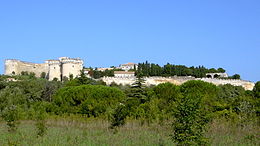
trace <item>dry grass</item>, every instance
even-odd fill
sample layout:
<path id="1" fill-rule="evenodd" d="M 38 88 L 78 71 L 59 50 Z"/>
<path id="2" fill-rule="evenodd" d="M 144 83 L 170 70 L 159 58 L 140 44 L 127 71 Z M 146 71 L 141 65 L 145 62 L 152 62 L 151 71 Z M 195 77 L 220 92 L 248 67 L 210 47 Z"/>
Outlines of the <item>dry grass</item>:
<path id="1" fill-rule="evenodd" d="M 101 119 L 94 119 L 75 116 L 71 116 L 67 117 L 49 117 L 47 121 L 48 131 L 45 136 L 37 138 L 36 131 L 34 124 L 34 121 L 22 121 L 16 133 L 9 133 L 6 126 L 2 121 L 0 124 L 0 145 L 46 145 L 50 146 L 63 145 L 107 145 L 116 146 L 129 145 L 138 146 L 169 145 L 174 145 L 170 138 L 171 130 L 170 123 L 161 125 L 155 123 L 141 126 L 140 121 L 129 120 L 125 126 L 121 128 L 120 127 L 116 133 L 113 130 L 109 129 L 109 122 Z M 212 145 L 259 145 L 259 125 L 250 124 L 242 126 L 232 125 L 231 123 L 221 120 L 214 120 L 209 126 L 209 130 L 205 136 L 210 137 Z"/>
<path id="2" fill-rule="evenodd" d="M 209 131 L 208 129 L 207 135 L 210 139 L 212 145 L 227 145 L 231 146 L 246 145 L 260 145 L 260 129 L 259 125 L 255 124 L 258 122 L 249 122 L 241 124 L 242 123 L 236 123 L 224 120 L 214 120 L 209 126 Z"/>

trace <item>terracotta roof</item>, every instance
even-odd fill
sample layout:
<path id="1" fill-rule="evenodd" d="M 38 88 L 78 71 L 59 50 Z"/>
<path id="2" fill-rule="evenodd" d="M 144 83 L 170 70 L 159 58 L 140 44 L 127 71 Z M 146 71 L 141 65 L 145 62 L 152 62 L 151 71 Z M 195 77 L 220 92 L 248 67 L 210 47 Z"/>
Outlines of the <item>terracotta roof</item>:
<path id="1" fill-rule="evenodd" d="M 114 74 L 135 74 L 135 72 L 133 71 L 125 72 L 127 71 L 114 71 Z"/>
<path id="2" fill-rule="evenodd" d="M 137 64 L 134 63 L 129 63 L 125 64 L 122 64 L 122 66 L 135 65 Z"/>
<path id="3" fill-rule="evenodd" d="M 98 72 L 99 71 L 111 70 L 115 68 L 97 68 Z"/>

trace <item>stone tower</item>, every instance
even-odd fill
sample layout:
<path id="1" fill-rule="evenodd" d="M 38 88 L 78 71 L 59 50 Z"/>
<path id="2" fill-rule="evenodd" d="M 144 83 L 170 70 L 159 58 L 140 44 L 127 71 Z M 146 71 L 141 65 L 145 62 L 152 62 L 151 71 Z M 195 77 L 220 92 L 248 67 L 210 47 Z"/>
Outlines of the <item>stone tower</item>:
<path id="1" fill-rule="evenodd" d="M 12 59 L 6 59 L 5 62 L 5 75 L 12 75 L 19 74 L 18 67 L 18 60 Z"/>
<path id="2" fill-rule="evenodd" d="M 44 62 L 46 63 L 39 64 L 21 61 L 20 60 L 10 59 L 5 60 L 5 75 L 20 75 L 23 71 L 26 72 L 30 73 L 31 72 L 35 73 L 36 77 L 40 77 L 43 72 L 46 73 L 47 76 L 49 80 L 54 80 L 52 79 L 57 78 L 58 80 L 62 80 L 64 76 L 65 77 L 69 78 L 70 75 L 73 75 L 73 77 L 76 77 L 80 75 L 80 72 L 83 68 L 83 60 L 82 60 L 78 58 L 60 57 L 59 60 L 48 60 Z"/>
<path id="3" fill-rule="evenodd" d="M 61 71 L 62 77 L 69 77 L 71 74 L 74 78 L 75 77 L 80 75 L 80 72 L 83 68 L 83 61 L 81 59 L 77 58 L 70 58 L 66 57 L 62 57 L 58 59 L 60 60 L 62 66 Z"/>
<path id="4" fill-rule="evenodd" d="M 49 80 L 53 80 L 54 78 L 58 78 L 56 79 L 61 80 L 61 64 L 59 60 L 49 60 L 45 61 L 49 64 L 49 69 L 48 76 Z"/>

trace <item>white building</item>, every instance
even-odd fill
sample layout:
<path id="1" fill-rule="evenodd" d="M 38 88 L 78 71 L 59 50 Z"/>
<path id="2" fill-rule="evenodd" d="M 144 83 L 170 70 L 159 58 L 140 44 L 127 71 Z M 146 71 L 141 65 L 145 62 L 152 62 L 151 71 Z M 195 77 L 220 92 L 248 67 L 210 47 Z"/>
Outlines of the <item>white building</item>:
<path id="1" fill-rule="evenodd" d="M 104 72 L 106 70 L 113 70 L 115 68 L 97 68 L 98 71 L 100 71 Z"/>
<path id="2" fill-rule="evenodd" d="M 128 63 L 126 64 L 122 64 L 118 67 L 121 69 L 127 71 L 131 69 L 134 69 L 136 67 L 137 69 L 137 64 L 133 63 Z"/>
<path id="3" fill-rule="evenodd" d="M 217 77 L 227 78 L 228 76 L 228 74 L 226 73 L 206 73 L 206 77 L 209 78 L 219 78 Z"/>
<path id="4" fill-rule="evenodd" d="M 114 76 L 117 78 L 131 78 L 135 77 L 135 72 L 133 71 L 128 71 L 130 72 L 124 71 L 114 71 Z"/>

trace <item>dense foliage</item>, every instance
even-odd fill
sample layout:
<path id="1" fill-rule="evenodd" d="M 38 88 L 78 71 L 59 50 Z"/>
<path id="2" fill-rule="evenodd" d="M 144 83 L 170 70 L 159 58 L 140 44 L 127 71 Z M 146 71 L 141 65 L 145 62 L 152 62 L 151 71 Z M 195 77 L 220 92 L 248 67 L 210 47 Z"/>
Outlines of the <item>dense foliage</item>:
<path id="1" fill-rule="evenodd" d="M 76 86 L 66 87 L 58 90 L 57 93 L 54 98 L 54 104 L 59 107 L 57 112 L 68 113 L 76 113 L 85 114 L 90 117 L 91 116 L 97 117 L 108 112 L 112 109 L 125 98 L 125 97 L 124 93 L 120 90 L 116 88 L 103 86 L 99 85 L 83 85 L 79 86 Z"/>
<path id="2" fill-rule="evenodd" d="M 93 78 L 97 79 L 102 77 L 106 77 L 104 76 L 109 77 L 113 77 L 114 75 L 114 71 L 124 71 L 121 69 L 114 68 L 110 70 L 107 70 L 101 71 L 96 68 L 95 69 L 91 68 L 88 69 L 90 70 L 88 74 Z"/>
<path id="3" fill-rule="evenodd" d="M 207 68 L 203 66 L 193 67 L 195 66 L 189 67 L 188 67 L 184 65 L 176 65 L 168 63 L 165 65 L 161 66 L 157 64 L 153 63 L 149 63 L 147 60 L 146 62 L 140 63 L 138 63 L 138 67 L 134 67 L 136 68 L 129 70 L 131 71 L 135 71 L 136 73 L 137 74 L 143 76 L 192 76 L 198 78 L 206 77 L 206 73 L 224 73 L 225 71 L 225 69 L 221 68 L 216 69 L 214 68 Z M 115 68 L 110 70 L 100 71 L 96 69 L 94 69 L 90 67 L 89 70 L 89 75 L 94 78 L 97 79 L 105 76 L 112 77 L 114 76 L 114 71 L 122 71 L 122 69 L 119 69 Z M 240 79 L 240 75 L 236 74 L 235 75 L 228 77 L 231 79 Z"/>
<path id="4" fill-rule="evenodd" d="M 231 122 L 235 125 L 244 126 L 250 123 L 259 123 L 260 91 L 260 82 L 257 82 L 253 91 L 245 91 L 244 88 L 230 85 L 224 85 L 216 86 L 212 84 L 201 81 L 189 81 L 179 86 L 169 83 L 165 83 L 150 87 L 144 86 L 142 76 L 140 74 L 134 84 L 130 86 L 110 85 L 114 87 L 106 86 L 103 82 L 87 78 L 84 74 L 76 78 L 71 78 L 63 82 L 55 81 L 49 81 L 43 78 L 37 78 L 32 74 L 27 74 L 20 76 L 0 76 L 0 117 L 5 120 L 11 131 L 15 130 L 20 119 L 32 119 L 36 121 L 39 136 L 43 136 L 46 131 L 45 119 L 47 115 L 64 115 L 68 114 L 81 115 L 85 117 L 96 117 L 105 118 L 111 121 L 111 127 L 119 127 L 124 125 L 128 119 L 135 119 L 139 120 L 141 125 L 145 124 L 158 123 L 163 124 L 171 121 L 172 137 L 176 143 L 185 145 L 204 144 L 208 141 L 204 134 L 207 129 L 207 125 L 214 119 L 225 119 Z M 14 79 L 14 81 L 8 81 L 8 77 Z"/>
<path id="5" fill-rule="evenodd" d="M 149 63 L 147 60 L 146 62 L 140 63 L 138 65 L 138 73 L 143 75 L 144 76 L 184 76 L 193 76 L 198 78 L 205 77 L 206 77 L 206 73 L 223 73 L 226 71 L 222 68 L 217 68 L 219 69 L 212 68 L 208 69 L 203 66 L 196 67 L 192 66 L 193 67 L 188 67 L 184 65 L 176 65 L 168 63 L 165 65 L 161 67 L 160 65 L 152 63 Z"/>

